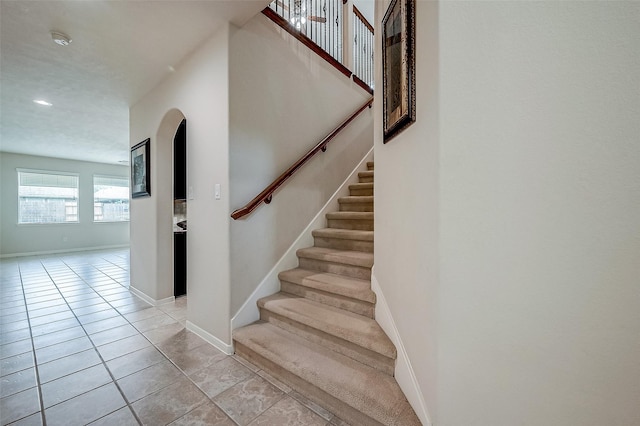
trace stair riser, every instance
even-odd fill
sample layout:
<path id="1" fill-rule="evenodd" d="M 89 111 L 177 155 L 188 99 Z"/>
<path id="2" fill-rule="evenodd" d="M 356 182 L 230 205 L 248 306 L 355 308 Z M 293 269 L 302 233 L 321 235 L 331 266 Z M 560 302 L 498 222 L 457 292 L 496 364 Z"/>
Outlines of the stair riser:
<path id="1" fill-rule="evenodd" d="M 371 280 L 371 268 L 343 264 L 308 258 L 299 258 L 299 268 L 306 269 L 314 271 L 328 272 L 340 275 L 344 275 L 350 277 L 368 280 Z"/>
<path id="2" fill-rule="evenodd" d="M 367 169 L 370 170 L 374 170 L 374 163 L 372 162 L 367 162 Z"/>
<path id="3" fill-rule="evenodd" d="M 365 176 L 363 177 L 359 177 L 359 182 L 362 183 L 373 183 L 374 181 L 374 180 L 373 176 Z"/>
<path id="4" fill-rule="evenodd" d="M 374 203 L 339 203 L 339 211 L 362 212 L 374 212 Z"/>
<path id="5" fill-rule="evenodd" d="M 327 219 L 327 225 L 329 228 L 344 229 L 353 230 L 357 230 L 374 231 L 374 221 L 367 219 Z"/>
<path id="6" fill-rule="evenodd" d="M 236 354 L 248 360 L 282 382 L 313 402 L 328 410 L 347 422 L 352 425 L 360 425 L 383 426 L 383 425 L 326 392 L 260 355 L 241 343 L 235 341 L 235 350 Z"/>
<path id="7" fill-rule="evenodd" d="M 320 330 L 311 327 L 270 311 L 264 308 L 260 308 L 260 316 L 261 320 L 270 322 L 271 324 L 295 334 L 303 338 L 339 353 L 378 370 L 389 375 L 393 375 L 394 371 L 394 360 L 372 351 L 347 341 L 328 334 Z"/>
<path id="8" fill-rule="evenodd" d="M 373 196 L 373 188 L 350 188 L 350 195 L 353 196 Z"/>
<path id="9" fill-rule="evenodd" d="M 363 301 L 336 294 L 331 293 L 316 289 L 303 286 L 293 283 L 281 280 L 281 291 L 303 297 L 314 301 L 362 315 L 374 319 L 375 308 L 373 304 Z"/>
<path id="10" fill-rule="evenodd" d="M 349 250 L 360 251 L 364 252 L 373 253 L 373 241 L 369 241 L 351 240 L 334 238 L 320 237 L 314 237 L 314 245 L 317 247 L 330 248 L 342 250 Z"/>

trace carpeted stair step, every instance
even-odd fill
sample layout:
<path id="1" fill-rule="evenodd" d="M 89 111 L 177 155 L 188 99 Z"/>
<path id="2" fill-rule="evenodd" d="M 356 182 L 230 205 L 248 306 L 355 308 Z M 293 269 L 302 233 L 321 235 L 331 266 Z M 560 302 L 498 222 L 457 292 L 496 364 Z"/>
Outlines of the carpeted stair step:
<path id="1" fill-rule="evenodd" d="M 350 196 L 373 196 L 373 183 L 357 183 L 349 185 Z"/>
<path id="2" fill-rule="evenodd" d="M 373 253 L 373 239 L 374 235 L 373 231 L 330 228 L 324 228 L 312 231 L 316 247 L 335 248 L 333 249 L 362 251 Z"/>
<path id="3" fill-rule="evenodd" d="M 374 162 L 367 162 L 367 169 L 370 170 L 374 170 Z"/>
<path id="4" fill-rule="evenodd" d="M 308 398 L 352 425 L 374 425 L 405 426 L 420 425 L 419 421 L 393 377 L 331 350 L 302 338 L 268 323 L 258 322 L 234 331 L 236 353 L 245 358 Z"/>
<path id="5" fill-rule="evenodd" d="M 374 216 L 373 212 L 350 212 L 341 211 L 337 212 L 331 212 L 326 214 L 327 224 L 329 228 L 345 229 L 354 230 L 373 231 L 374 227 Z"/>
<path id="6" fill-rule="evenodd" d="M 258 301 L 261 319 L 318 344 L 393 376 L 396 354 L 396 348 L 375 320 L 370 318 L 287 293 L 282 292 L 263 298 Z"/>
<path id="7" fill-rule="evenodd" d="M 357 251 L 339 250 L 327 248 L 315 247 L 298 249 L 296 253 L 299 259 L 299 268 L 304 269 L 322 272 L 327 272 L 365 280 L 371 280 L 371 268 L 373 265 L 373 253 L 369 253 Z"/>
<path id="8" fill-rule="evenodd" d="M 296 268 L 291 270 L 281 272 L 279 276 L 282 291 L 299 296 L 358 314 L 373 318 L 375 309 L 376 295 L 371 289 L 370 281 L 357 279 L 329 273 L 323 273 Z"/>
<path id="9" fill-rule="evenodd" d="M 370 170 L 370 171 L 359 172 L 358 174 L 359 182 L 362 183 L 370 183 L 374 182 L 374 171 Z"/>
<path id="10" fill-rule="evenodd" d="M 373 196 L 348 196 L 338 198 L 339 207 L 339 211 L 369 212 L 374 212 L 374 207 Z"/>

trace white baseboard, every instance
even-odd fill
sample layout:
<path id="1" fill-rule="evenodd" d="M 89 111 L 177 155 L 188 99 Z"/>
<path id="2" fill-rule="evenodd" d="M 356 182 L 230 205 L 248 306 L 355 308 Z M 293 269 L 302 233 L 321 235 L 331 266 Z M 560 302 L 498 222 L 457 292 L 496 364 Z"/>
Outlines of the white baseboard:
<path id="1" fill-rule="evenodd" d="M 395 371 L 394 375 L 396 380 L 422 423 L 426 426 L 432 426 L 424 398 L 413 369 L 387 303 L 375 274 L 375 265 L 372 269 L 371 286 L 376 295 L 375 319 L 395 345 L 397 350 L 397 357 Z"/>
<path id="2" fill-rule="evenodd" d="M 140 290 L 130 285 L 129 290 L 137 296 L 153 306 L 157 306 L 166 304 L 171 303 L 175 301 L 175 297 L 173 296 L 158 300 L 152 298 Z"/>
<path id="3" fill-rule="evenodd" d="M 211 334 L 189 321 L 187 321 L 186 326 L 187 330 L 191 331 L 224 353 L 231 356 L 234 352 L 233 346 L 228 344 L 227 344 L 215 336 Z"/>
<path id="4" fill-rule="evenodd" d="M 4 254 L 0 255 L 0 258 L 11 258 L 16 257 L 35 256 L 55 254 L 72 253 L 88 251 L 94 251 L 112 249 L 125 248 L 129 248 L 129 243 L 124 245 L 116 245 L 100 246 L 70 249 L 51 250 L 43 251 Z"/>
<path id="5" fill-rule="evenodd" d="M 348 195 L 348 185 L 352 183 L 354 178 L 357 180 L 357 173 L 366 167 L 366 162 L 372 160 L 373 156 L 373 147 L 357 165 L 345 180 L 329 199 L 322 208 L 278 261 L 243 304 L 231 320 L 231 332 L 236 329 L 254 322 L 259 319 L 259 310 L 257 306 L 257 302 L 260 298 L 268 296 L 280 291 L 280 282 L 277 275 L 282 271 L 294 268 L 298 265 L 298 259 L 296 253 L 298 249 L 313 246 L 313 238 L 311 231 L 315 229 L 325 227 L 325 214 L 338 209 L 338 198 L 343 196 Z"/>

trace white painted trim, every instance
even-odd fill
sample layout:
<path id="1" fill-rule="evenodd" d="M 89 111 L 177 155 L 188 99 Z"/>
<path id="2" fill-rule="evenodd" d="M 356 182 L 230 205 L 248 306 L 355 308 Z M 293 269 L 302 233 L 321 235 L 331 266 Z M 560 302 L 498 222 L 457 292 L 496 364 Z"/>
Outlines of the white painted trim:
<path id="1" fill-rule="evenodd" d="M 130 285 L 129 288 L 130 292 L 134 293 L 134 294 L 153 306 L 158 306 L 167 304 L 175 301 L 175 296 L 171 296 L 163 299 L 157 300 L 152 298 L 140 290 Z"/>
<path id="2" fill-rule="evenodd" d="M 196 334 L 203 339 L 224 353 L 231 356 L 234 352 L 233 346 L 228 344 L 227 344 L 215 336 L 211 334 L 189 321 L 186 321 L 186 329 Z"/>
<path id="3" fill-rule="evenodd" d="M 70 253 L 89 251 L 94 251 L 111 249 L 124 248 L 128 248 L 130 244 L 125 244 L 123 245 L 114 245 L 102 246 L 90 247 L 71 249 L 65 249 L 33 252 L 17 253 L 1 254 L 0 258 L 11 258 L 15 257 L 36 256 L 53 254 Z"/>
<path id="4" fill-rule="evenodd" d="M 432 426 L 424 398 L 400 335 L 393 319 L 391 312 L 375 274 L 375 265 L 372 269 L 371 282 L 371 289 L 376 293 L 375 319 L 397 348 L 397 358 L 394 376 L 400 387 L 422 423 L 426 426 Z"/>
<path id="5" fill-rule="evenodd" d="M 296 253 L 297 249 L 313 246 L 314 241 L 311 232 L 312 230 L 325 227 L 325 214 L 338 209 L 338 198 L 343 196 L 348 195 L 348 185 L 357 180 L 357 173 L 366 167 L 366 162 L 372 160 L 373 156 L 373 147 L 363 158 L 340 186 L 329 199 L 318 213 L 307 226 L 264 278 L 232 318 L 230 323 L 231 331 L 259 320 L 259 310 L 257 306 L 257 302 L 260 298 L 268 296 L 280 291 L 280 282 L 277 275 L 282 271 L 294 268 L 298 265 L 298 259 Z"/>

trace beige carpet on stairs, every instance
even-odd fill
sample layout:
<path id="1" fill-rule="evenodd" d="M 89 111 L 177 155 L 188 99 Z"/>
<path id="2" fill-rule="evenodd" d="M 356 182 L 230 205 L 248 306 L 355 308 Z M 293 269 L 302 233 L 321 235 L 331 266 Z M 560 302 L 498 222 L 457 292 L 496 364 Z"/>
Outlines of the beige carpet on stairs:
<path id="1" fill-rule="evenodd" d="M 327 228 L 313 231 L 314 247 L 298 250 L 299 268 L 279 273 L 281 292 L 257 301 L 262 320 L 233 332 L 236 353 L 250 361 L 351 425 L 421 425 L 393 376 L 397 353 L 395 347 L 374 319 L 376 299 L 370 281 L 373 256 L 374 164 L 369 162 L 366 170 L 358 173 L 359 182 L 349 185 L 350 195 L 339 199 L 339 211 L 326 214 Z"/>

